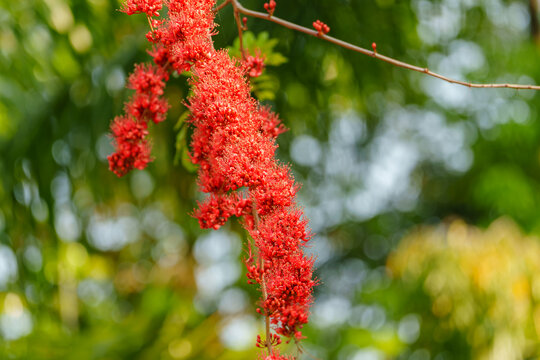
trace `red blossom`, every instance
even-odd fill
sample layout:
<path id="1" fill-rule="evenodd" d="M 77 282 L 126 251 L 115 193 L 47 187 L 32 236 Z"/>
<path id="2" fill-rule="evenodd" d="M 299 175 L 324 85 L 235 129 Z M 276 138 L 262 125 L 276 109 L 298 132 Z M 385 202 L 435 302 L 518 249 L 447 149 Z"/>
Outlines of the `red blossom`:
<path id="1" fill-rule="evenodd" d="M 127 88 L 135 90 L 138 93 L 150 93 L 154 95 L 162 95 L 165 84 L 164 80 L 168 80 L 168 73 L 161 68 L 145 64 L 137 64 L 133 73 L 129 76 Z"/>
<path id="2" fill-rule="evenodd" d="M 198 219 L 200 224 L 201 228 L 212 228 L 216 230 L 224 224 L 228 219 L 232 215 L 239 217 L 247 213 L 251 213 L 251 201 L 243 198 L 240 194 L 236 193 L 231 194 L 217 195 L 212 195 L 203 202 L 199 202 L 199 209 L 194 212 L 194 217 Z"/>
<path id="3" fill-rule="evenodd" d="M 288 130 L 282 123 L 280 119 L 279 119 L 278 115 L 271 111 L 269 107 L 265 106 L 261 106 L 258 111 L 258 116 L 260 116 L 262 125 L 261 126 L 261 131 L 267 135 L 268 137 L 275 138 L 280 134 Z"/>
<path id="4" fill-rule="evenodd" d="M 260 56 L 260 54 L 256 54 L 255 56 L 249 55 L 244 59 L 244 64 L 246 68 L 247 73 L 251 78 L 258 77 L 262 74 L 263 71 L 265 66 L 264 61 L 265 61 L 264 57 Z"/>
<path id="5" fill-rule="evenodd" d="M 108 157 L 110 170 L 118 176 L 123 176 L 134 168 L 143 170 L 151 160 L 150 153 L 150 146 L 146 138 L 148 134 L 147 127 L 150 120 L 156 123 L 163 121 L 168 109 L 167 101 L 162 98 L 165 81 L 168 80 L 169 75 L 162 67 L 145 64 L 138 64 L 128 79 L 128 88 L 135 90 L 134 94 L 124 106 L 126 115 L 115 119 L 111 125 L 111 131 L 115 141 L 115 152 Z"/>
<path id="6" fill-rule="evenodd" d="M 159 12 L 162 8 L 162 0 L 127 0 L 122 7 L 121 11 L 129 15 L 144 13 L 148 16 L 151 17 L 155 16 L 159 16 Z"/>
<path id="7" fill-rule="evenodd" d="M 116 140 L 122 143 L 128 141 L 135 142 L 139 141 L 145 137 L 148 133 L 147 129 L 146 124 L 137 122 L 130 118 L 122 117 L 116 117 L 111 126 L 112 133 Z"/>
<path id="8" fill-rule="evenodd" d="M 250 91 L 242 72 L 231 60 L 226 52 L 216 50 L 209 58 L 194 64 L 193 94 L 188 100 L 188 106 L 191 111 L 190 121 L 195 127 L 192 142 L 192 160 L 199 165 L 199 185 L 201 190 L 213 194 L 209 201 L 202 204 L 196 214 L 204 227 L 220 227 L 232 212 L 228 201 L 221 194 L 245 188 L 250 199 L 255 204 L 258 221 L 246 211 L 238 211 L 244 214 L 244 225 L 249 231 L 259 251 L 261 267 L 248 258 L 246 262 L 249 280 L 265 287 L 267 298 L 261 300 L 261 312 L 269 316 L 274 330 L 282 336 L 301 338 L 301 327 L 307 322 L 312 291 L 315 282 L 312 278 L 313 261 L 303 255 L 303 245 L 310 237 L 302 213 L 295 205 L 296 186 L 288 168 L 278 163 L 274 158 L 275 150 L 274 136 L 284 130 L 278 119 L 269 109 L 260 107 L 250 95 Z"/>
<path id="9" fill-rule="evenodd" d="M 145 168 L 150 159 L 150 147 L 147 140 L 144 139 L 148 133 L 145 124 L 137 122 L 131 118 L 125 117 L 116 117 L 111 126 L 112 133 L 115 139 L 116 151 L 108 157 L 110 170 L 114 172 L 117 176 L 122 176 L 134 168 L 141 169 Z"/>
<path id="10" fill-rule="evenodd" d="M 264 360 L 294 360 L 297 359 L 293 356 L 287 356 L 281 355 L 277 349 L 275 348 L 273 348 L 271 354 L 267 355 L 263 355 L 259 357 L 259 359 Z"/>
<path id="11" fill-rule="evenodd" d="M 168 19 L 152 22 L 152 31 L 146 36 L 155 46 L 151 54 L 157 66 L 139 65 L 129 78 L 128 85 L 135 93 L 125 107 L 126 116 L 115 119 L 111 127 L 116 142 L 116 152 L 109 157 L 110 167 L 119 177 L 133 168 L 143 168 L 150 160 L 147 133 L 148 121 L 158 122 L 164 119 L 168 106 L 162 96 L 169 71 L 191 71 L 192 93 L 185 103 L 190 111 L 189 123 L 194 126 L 190 156 L 192 162 L 199 165 L 198 180 L 199 189 L 209 195 L 193 213 L 202 228 L 219 228 L 233 215 L 241 218 L 241 223 L 251 236 L 258 251 L 255 259 L 250 250 L 246 263 L 248 281 L 257 284 L 262 291 L 258 312 L 269 317 L 273 332 L 269 335 L 271 346 L 281 343 L 280 335 L 300 340 L 302 326 L 307 323 L 313 288 L 316 282 L 313 278 L 313 259 L 304 255 L 303 249 L 310 236 L 305 217 L 295 202 L 297 187 L 288 167 L 275 160 L 276 137 L 286 130 L 278 116 L 252 98 L 246 76 L 256 77 L 263 71 L 264 59 L 260 56 L 248 57 L 242 66 L 231 59 L 226 51 L 214 49 L 211 36 L 214 32 L 214 0 L 176 0 L 168 2 Z M 261 357 L 268 360 L 293 359 L 280 355 L 274 346 L 269 354 Z M 277 4 L 271 0 L 264 5 L 271 17 Z M 126 4 L 152 4 L 156 2 L 133 1 Z M 259 337 L 257 342 L 261 347 L 268 344 Z M 319 31 L 330 30 L 325 24 Z"/>
<path id="12" fill-rule="evenodd" d="M 165 47 L 161 46 L 157 46 L 150 50 L 149 49 L 148 53 L 153 59 L 155 64 L 160 67 L 165 67 L 170 60 L 169 61 L 169 56 L 170 56 L 168 51 Z"/>

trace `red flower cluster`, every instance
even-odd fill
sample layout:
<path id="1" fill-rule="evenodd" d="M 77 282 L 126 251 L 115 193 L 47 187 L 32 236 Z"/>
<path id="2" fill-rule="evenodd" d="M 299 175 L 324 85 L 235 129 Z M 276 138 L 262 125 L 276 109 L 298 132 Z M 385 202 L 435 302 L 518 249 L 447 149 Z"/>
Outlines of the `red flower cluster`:
<path id="1" fill-rule="evenodd" d="M 265 60 L 263 56 L 260 56 L 260 54 L 256 54 L 255 56 L 249 55 L 244 59 L 244 64 L 246 67 L 248 76 L 252 78 L 257 77 L 261 75 L 263 71 L 265 66 L 264 62 Z"/>
<path id="2" fill-rule="evenodd" d="M 214 26 L 211 10 L 213 2 L 209 1 L 169 0 L 168 5 L 168 20 L 151 19 L 152 29 L 146 37 L 157 46 L 150 53 L 154 59 L 155 66 L 145 65 L 137 65 L 133 74 L 129 76 L 128 88 L 135 90 L 135 94 L 125 105 L 125 116 L 116 118 L 111 126 L 111 130 L 115 140 L 115 152 L 108 157 L 110 170 L 119 176 L 123 176 L 134 168 L 143 169 L 151 161 L 150 154 L 150 144 L 146 138 L 149 119 L 156 123 L 164 121 L 168 106 L 166 100 L 162 98 L 165 83 L 169 78 L 168 71 L 173 70 L 180 72 L 190 69 L 193 63 L 199 60 L 204 59 L 213 51 L 213 46 L 210 40 Z M 145 13 L 149 16 L 159 16 L 158 12 L 162 7 L 162 0 L 128 0 L 122 10 L 128 14 Z M 136 133 L 138 137 L 125 133 L 135 127 L 145 130 Z"/>
<path id="3" fill-rule="evenodd" d="M 135 65 L 135 71 L 129 76 L 127 88 L 134 89 L 135 93 L 125 105 L 125 116 L 116 117 L 110 127 L 115 140 L 116 151 L 108 157 L 110 170 L 121 177 L 134 168 L 144 169 L 150 160 L 150 146 L 146 137 L 148 133 L 147 129 L 149 119 L 156 123 L 163 121 L 168 108 L 167 101 L 162 98 L 164 87 L 169 75 L 161 66 Z"/>
<path id="4" fill-rule="evenodd" d="M 326 35 L 330 30 L 329 26 L 319 20 L 316 20 L 313 24 L 314 29 L 318 32 L 318 36 Z"/>
<path id="5" fill-rule="evenodd" d="M 159 16 L 159 12 L 162 8 L 162 0 L 127 0 L 122 9 L 120 10 L 129 15 L 144 13 L 148 16 L 151 17 L 155 16 Z"/>
<path id="6" fill-rule="evenodd" d="M 294 360 L 294 357 L 280 355 L 278 351 L 274 351 L 274 349 L 271 354 L 267 356 L 262 357 L 261 359 L 268 360 Z"/>
<path id="7" fill-rule="evenodd" d="M 153 29 L 147 34 L 148 40 L 158 45 L 158 50 L 153 53 L 155 63 L 166 61 L 178 72 L 188 71 L 196 61 L 205 59 L 214 51 L 212 42 L 209 37 L 213 35 L 214 21 L 213 12 L 208 7 L 214 2 L 210 1 L 169 0 L 168 5 L 168 19 L 159 21 L 155 19 L 152 24 Z"/>
<path id="8" fill-rule="evenodd" d="M 249 279 L 261 287 L 262 295 L 258 312 L 265 316 L 277 334 L 270 334 L 270 346 L 279 344 L 282 336 L 299 339 L 301 335 L 300 329 L 308 320 L 308 310 L 312 300 L 313 276 L 313 259 L 303 255 L 303 248 L 310 237 L 302 211 L 295 205 L 296 186 L 288 168 L 275 160 L 276 137 L 285 130 L 277 115 L 251 97 L 246 75 L 253 77 L 262 71 L 263 62 L 260 57 L 248 60 L 249 67 L 232 61 L 227 52 L 214 50 L 211 37 L 214 33 L 214 0 L 169 0 L 168 20 L 152 20 L 152 30 L 146 37 L 157 46 L 151 52 L 157 67 L 138 67 L 130 78 L 129 86 L 137 92 L 125 109 L 129 116 L 115 120 L 112 126 L 119 150 L 110 157 L 111 168 L 120 174 L 132 167 L 143 167 L 148 161 L 146 124 L 149 119 L 160 122 L 167 107 L 159 100 L 167 75 L 163 69 L 171 68 L 177 71 L 192 70 L 192 94 L 188 99 L 187 105 L 191 113 L 189 120 L 194 126 L 190 156 L 193 163 L 199 165 L 199 189 L 210 194 L 194 213 L 202 228 L 219 229 L 231 215 L 240 217 L 258 249 L 257 261 L 251 255 L 246 261 Z M 285 359 L 274 347 L 265 358 L 269 359 Z M 273 13 L 276 1 L 270 0 L 268 7 Z M 143 0 L 131 0 L 141 6 L 147 2 Z M 134 149 L 136 144 L 141 146 L 140 156 Z M 259 338 L 257 343 L 263 347 L 268 345 Z M 126 143 L 132 147 L 123 149 Z"/>
<path id="9" fill-rule="evenodd" d="M 312 259 L 304 256 L 302 250 L 309 238 L 302 212 L 296 208 L 294 200 L 297 189 L 287 167 L 277 163 L 274 157 L 276 146 L 274 138 L 284 130 L 276 115 L 267 108 L 261 107 L 251 97 L 248 85 L 241 69 L 233 63 L 225 51 L 214 51 L 207 59 L 194 63 L 193 72 L 197 76 L 192 80 L 193 92 L 188 105 L 191 112 L 191 121 L 195 126 L 192 142 L 191 160 L 199 166 L 199 185 L 202 191 L 213 194 L 201 204 L 195 214 L 202 226 L 217 228 L 231 215 L 243 216 L 243 225 L 249 232 L 259 250 L 259 260 L 248 259 L 248 277 L 264 289 L 260 312 L 270 319 L 277 334 L 300 339 L 302 325 L 308 322 L 308 313 L 314 281 L 312 277 Z M 234 192 L 244 188 L 246 192 Z"/>
<path id="10" fill-rule="evenodd" d="M 233 193 L 229 194 L 213 194 L 204 202 L 199 204 L 199 209 L 194 212 L 194 215 L 199 221 L 201 228 L 212 228 L 216 230 L 226 223 L 229 217 L 233 215 L 239 217 L 251 213 L 251 202 L 237 193 Z"/>

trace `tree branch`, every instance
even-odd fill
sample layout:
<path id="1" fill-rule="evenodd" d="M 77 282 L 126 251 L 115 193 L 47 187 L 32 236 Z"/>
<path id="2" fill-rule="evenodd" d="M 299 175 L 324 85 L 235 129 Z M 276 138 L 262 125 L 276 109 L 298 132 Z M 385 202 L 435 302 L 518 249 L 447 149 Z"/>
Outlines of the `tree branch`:
<path id="1" fill-rule="evenodd" d="M 239 38 L 239 48 L 241 53 L 242 59 L 246 58 L 243 41 L 243 29 L 240 18 L 239 12 L 235 7 L 234 12 L 235 21 L 237 25 L 238 34 Z"/>
<path id="2" fill-rule="evenodd" d="M 234 9 L 235 13 L 240 13 L 245 15 L 270 21 L 290 29 L 320 38 L 334 44 L 344 48 L 370 56 L 396 66 L 418 72 L 443 80 L 447 82 L 464 86 L 471 88 L 504 88 L 517 89 L 540 90 L 540 85 L 526 85 L 503 83 L 493 83 L 489 84 L 473 83 L 453 79 L 434 72 L 425 67 L 421 67 L 406 63 L 401 61 L 355 45 L 327 35 L 320 34 L 316 31 L 276 17 L 265 13 L 253 11 L 243 7 L 239 0 L 227 0 L 218 7 L 221 8 L 230 2 Z"/>
<path id="3" fill-rule="evenodd" d="M 223 8 L 230 3 L 230 0 L 225 0 L 224 2 L 214 8 L 214 12 L 218 12 Z"/>

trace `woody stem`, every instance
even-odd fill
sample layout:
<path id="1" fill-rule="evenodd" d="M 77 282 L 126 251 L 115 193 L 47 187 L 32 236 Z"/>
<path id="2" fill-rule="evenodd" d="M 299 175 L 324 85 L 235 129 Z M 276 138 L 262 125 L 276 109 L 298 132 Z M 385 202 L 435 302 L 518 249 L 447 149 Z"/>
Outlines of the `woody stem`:
<path id="1" fill-rule="evenodd" d="M 230 0 L 226 0 L 219 5 L 214 8 L 214 12 L 218 12 L 223 8 L 230 3 Z"/>
<path id="2" fill-rule="evenodd" d="M 239 43 L 240 50 L 242 57 L 242 59 L 245 59 L 245 54 L 243 42 L 243 27 L 240 18 L 240 11 L 237 9 L 235 1 L 232 1 L 231 3 L 233 7 L 234 11 L 234 16 L 238 31 Z"/>

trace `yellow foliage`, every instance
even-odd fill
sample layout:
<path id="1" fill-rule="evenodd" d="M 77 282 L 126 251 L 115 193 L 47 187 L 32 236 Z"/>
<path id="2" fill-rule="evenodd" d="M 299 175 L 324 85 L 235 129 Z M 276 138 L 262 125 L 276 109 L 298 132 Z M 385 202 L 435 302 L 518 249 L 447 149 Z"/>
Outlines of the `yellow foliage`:
<path id="1" fill-rule="evenodd" d="M 419 228 L 403 239 L 399 246 L 388 258 L 387 266 L 393 276 L 411 285 L 419 285 L 431 301 L 431 313 L 438 319 L 437 328 L 464 333 L 473 350 L 475 359 L 521 359 L 540 345 L 540 307 L 538 303 L 540 296 L 540 240 L 535 237 L 524 236 L 516 225 L 509 219 L 501 218 L 494 222 L 485 230 L 466 225 L 462 220 L 456 220 L 447 225 Z"/>

